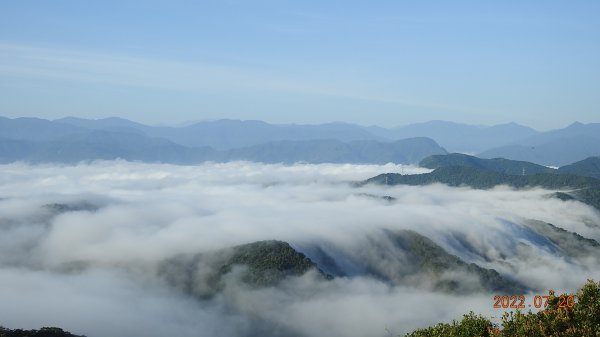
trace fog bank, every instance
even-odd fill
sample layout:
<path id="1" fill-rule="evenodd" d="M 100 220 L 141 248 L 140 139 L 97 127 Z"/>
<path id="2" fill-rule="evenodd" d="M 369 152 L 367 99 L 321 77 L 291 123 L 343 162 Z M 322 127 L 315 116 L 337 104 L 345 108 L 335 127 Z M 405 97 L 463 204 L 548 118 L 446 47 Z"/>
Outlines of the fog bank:
<path id="1" fill-rule="evenodd" d="M 11 164 L 0 167 L 0 324 L 12 328 L 35 328 L 51 325 L 89 336 L 246 336 L 250 335 L 285 336 L 382 336 L 386 328 L 397 334 L 438 322 L 457 318 L 471 310 L 499 318 L 503 312 L 492 308 L 494 294 L 452 295 L 404 284 L 394 285 L 360 273 L 323 282 L 312 273 L 288 279 L 274 287 L 250 288 L 231 274 L 222 293 L 207 299 L 195 298 L 155 277 L 157 265 L 174 256 L 203 253 L 260 240 L 282 240 L 299 250 L 316 243 L 355 261 L 378 261 L 383 231 L 411 230 L 430 239 L 460 259 L 500 273 L 544 294 L 549 289 L 573 291 L 588 278 L 600 279 L 600 257 L 597 250 L 579 257 L 547 240 L 527 224 L 532 218 L 600 241 L 600 213 L 586 204 L 549 198 L 552 191 L 540 189 L 516 190 L 501 186 L 488 191 L 443 186 L 356 186 L 350 183 L 388 172 L 409 174 L 429 172 L 423 168 L 395 165 L 270 165 L 242 162 L 188 166 L 103 161 L 75 166 Z M 394 268 L 381 259 L 381 268 Z M 378 197 L 393 196 L 392 202 Z"/>

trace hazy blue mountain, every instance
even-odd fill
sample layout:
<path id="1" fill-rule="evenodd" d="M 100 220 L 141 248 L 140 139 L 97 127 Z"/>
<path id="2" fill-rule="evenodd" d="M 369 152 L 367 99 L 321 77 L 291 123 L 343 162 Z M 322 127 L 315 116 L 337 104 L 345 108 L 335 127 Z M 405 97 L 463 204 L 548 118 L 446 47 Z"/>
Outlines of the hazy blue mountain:
<path id="1" fill-rule="evenodd" d="M 32 142 L 20 140 L 6 139 L 0 139 L 0 163 L 8 163 L 18 161 L 28 161 L 32 157 L 34 153 L 38 153 L 38 148 L 41 144 Z"/>
<path id="2" fill-rule="evenodd" d="M 527 161 L 543 165 L 559 167 L 590 157 L 600 155 L 600 139 L 593 137 L 582 135 L 584 136 L 575 136 L 567 138 L 553 140 L 543 144 L 534 146 L 516 145 L 506 146 L 485 151 L 477 155 L 483 158 L 493 158 L 500 157 L 509 159 Z"/>
<path id="3" fill-rule="evenodd" d="M 177 127 L 157 126 L 148 126 L 118 118 L 110 118 L 95 120 L 68 117 L 56 121 L 58 122 L 88 129 L 123 130 L 127 128 L 138 130 L 149 136 L 165 138 L 179 144 L 192 147 L 203 146 L 210 146 L 216 149 L 230 149 L 263 144 L 268 142 L 288 140 L 295 141 L 325 139 L 333 139 L 342 141 L 367 140 L 395 140 L 418 137 L 429 137 L 451 151 L 476 153 L 494 147 L 505 145 L 538 134 L 533 129 L 513 123 L 490 126 L 478 126 L 442 121 L 433 121 L 398 127 L 385 128 L 376 126 L 366 127 L 344 123 L 330 123 L 315 125 L 291 124 L 271 124 L 260 121 L 221 120 L 196 122 L 192 124 Z"/>
<path id="4" fill-rule="evenodd" d="M 539 133 L 531 136 L 521 141 L 514 143 L 518 143 L 522 145 L 536 146 L 548 143 L 548 142 L 576 137 L 588 137 L 598 139 L 600 139 L 600 123 L 595 123 L 583 124 L 579 122 L 575 122 L 564 128 Z"/>
<path id="5" fill-rule="evenodd" d="M 334 139 L 342 141 L 365 140 L 385 140 L 384 138 L 373 135 L 360 126 L 343 123 L 331 123 L 315 125 L 289 124 L 270 124 L 265 122 L 249 120 L 245 121 L 224 119 L 215 121 L 204 121 L 181 127 L 155 126 L 148 126 L 118 118 L 111 118 L 96 120 L 89 120 L 69 117 L 58 120 L 56 122 L 92 129 L 122 130 L 128 128 L 140 131 L 149 136 L 164 138 L 184 146 L 193 147 L 208 146 L 221 150 L 257 145 L 275 141 L 290 140 L 297 141 L 323 139 Z"/>
<path id="6" fill-rule="evenodd" d="M 375 138 L 357 126 L 338 123 L 318 125 L 273 125 L 256 121 L 228 121 L 204 122 L 181 128 L 147 126 L 118 118 L 91 120 L 70 117 L 55 121 L 28 118 L 12 119 L 0 118 L 0 162 L 5 163 L 14 161 L 71 163 L 88 160 L 103 159 L 121 159 L 137 161 L 188 164 L 211 161 L 245 160 L 272 163 L 291 163 L 298 162 L 321 163 L 415 163 L 430 155 L 447 153 L 444 149 L 430 139 L 422 138 L 409 139 L 392 142 L 379 142 L 372 140 L 350 140 L 354 138 Z M 187 146 L 180 143 L 218 144 L 219 151 L 207 146 Z M 240 148 L 224 150 L 232 145 L 247 145 Z M 267 141 L 280 138 L 289 140 L 277 141 Z M 245 143 L 261 143 L 249 146 Z"/>
<path id="7" fill-rule="evenodd" d="M 538 133 L 534 129 L 514 123 L 510 123 L 492 126 L 477 126 L 444 121 L 429 121 L 429 122 L 413 124 L 388 129 L 379 127 L 370 127 L 366 129 L 371 132 L 380 136 L 392 139 L 398 139 L 414 137 L 427 137 L 433 139 L 451 152 L 476 153 L 494 147 L 505 145 L 531 136 Z"/>
<path id="8" fill-rule="evenodd" d="M 544 132 L 513 143 L 509 145 L 494 148 L 481 152 L 478 156 L 485 158 L 490 158 L 501 157 L 509 159 L 528 161 L 539 164 L 554 166 L 563 166 L 593 156 L 600 156 L 600 123 L 590 124 L 575 123 L 565 128 Z"/>
<path id="9" fill-rule="evenodd" d="M 0 160 L 5 162 L 17 158 L 20 151 L 37 153 L 31 147 L 40 148 L 30 142 L 50 142 L 42 152 L 32 156 L 31 160 L 44 161 L 43 152 L 64 154 L 60 147 L 75 151 L 72 158 L 80 158 L 84 147 L 90 147 L 91 154 L 84 158 L 89 159 L 95 152 L 100 158 L 123 157 L 135 160 L 165 161 L 180 163 L 198 162 L 204 160 L 226 160 L 243 159 L 270 162 L 368 162 L 379 163 L 391 161 L 406 163 L 418 162 L 423 154 L 431 150 L 421 144 L 413 148 L 402 147 L 389 140 L 429 137 L 451 151 L 472 152 L 490 148 L 479 155 L 483 158 L 504 158 L 531 162 L 544 165 L 561 166 L 592 156 L 600 156 L 600 124 L 587 124 L 575 123 L 563 129 L 539 133 L 534 130 L 514 123 L 492 126 L 476 126 L 440 121 L 434 121 L 387 129 L 379 127 L 365 127 L 342 123 L 332 123 L 316 125 L 273 124 L 257 121 L 224 120 L 200 122 L 181 127 L 149 126 L 119 118 L 92 120 L 70 117 L 52 121 L 34 118 L 23 118 L 9 119 L 0 117 Z M 115 149 L 116 153 L 108 153 L 89 141 L 93 132 L 115 133 L 112 137 L 122 138 L 128 133 L 133 140 L 150 139 L 158 146 L 158 153 L 145 155 L 134 149 Z M 212 147 L 220 152 L 213 157 L 208 155 L 206 149 L 203 157 L 199 157 L 192 148 L 201 148 Z M 66 144 L 77 139 L 86 145 Z M 175 154 L 170 155 L 165 152 L 168 147 L 173 147 Z M 301 155 L 279 152 L 291 150 L 298 151 Z M 381 148 L 374 148 L 375 141 L 382 143 Z M 174 144 L 189 149 L 175 148 Z M 435 151 L 428 154 L 444 154 Z M 162 139 L 162 144 L 158 144 L 158 139 Z"/>
<path id="10" fill-rule="evenodd" d="M 386 163 L 390 162 L 397 163 L 418 163 L 422 158 L 435 154 L 446 154 L 445 150 L 432 140 L 427 138 L 411 138 L 389 143 L 370 141 L 361 141 L 343 142 L 335 140 L 289 141 L 274 142 L 245 148 L 236 149 L 225 152 L 223 160 L 244 160 L 271 163 L 291 163 L 298 162 L 321 163 Z"/>
<path id="11" fill-rule="evenodd" d="M 137 134 L 103 131 L 93 131 L 82 134 L 73 134 L 49 141 L 39 142 L 0 139 L 0 162 L 5 163 L 17 161 L 22 161 L 34 163 L 50 162 L 61 163 L 73 163 L 84 161 L 102 159 L 106 160 L 123 159 L 132 161 L 159 162 L 181 164 L 195 163 L 214 157 L 214 150 L 207 148 L 188 148 L 160 138 L 152 138 Z"/>
<path id="12" fill-rule="evenodd" d="M 72 125 L 58 123 L 49 121 L 44 119 L 34 118 L 18 118 L 12 119 L 0 117 L 0 138 L 5 139 L 35 141 L 43 141 L 59 139 L 68 135 L 81 135 L 87 133 L 89 130 Z"/>
<path id="13" fill-rule="evenodd" d="M 149 135 L 166 138 L 183 145 L 190 146 L 210 146 L 216 149 L 230 149 L 255 145 L 284 140 L 297 141 L 324 139 L 333 139 L 341 141 L 368 140 L 384 140 L 375 136 L 358 126 L 344 123 L 332 123 L 317 125 L 271 124 L 260 121 L 219 120 L 212 122 L 201 122 L 183 128 L 161 127 L 156 127 L 146 131 Z"/>
<path id="14" fill-rule="evenodd" d="M 112 117 L 94 120 L 74 117 L 66 117 L 59 119 L 53 121 L 56 122 L 71 125 L 84 128 L 101 130 L 102 129 L 125 128 L 140 129 L 144 129 L 148 127 L 148 126 L 125 119 L 117 117 Z"/>
<path id="15" fill-rule="evenodd" d="M 416 163 L 428 155 L 446 153 L 444 149 L 431 140 L 424 138 L 409 139 L 390 143 L 383 143 L 372 141 L 356 141 L 347 143 L 335 140 L 293 141 L 274 142 L 245 148 L 223 151 L 217 151 L 209 147 L 186 147 L 162 138 L 155 138 L 133 133 L 98 130 L 94 130 L 88 133 L 77 134 L 50 141 L 40 142 L 6 139 L 0 139 L 0 163 L 8 163 L 16 161 L 22 161 L 34 163 L 52 162 L 59 163 L 72 163 L 100 159 L 106 160 L 121 159 L 132 161 L 157 162 L 179 164 L 193 164 L 208 161 L 222 162 L 240 160 L 270 163 L 293 163 L 297 162 L 318 163 Z"/>
<path id="16" fill-rule="evenodd" d="M 557 171 L 551 168 L 545 166 L 534 164 L 529 162 L 510 160 L 502 158 L 484 159 L 468 155 L 456 153 L 445 155 L 433 155 L 422 160 L 419 164 L 422 167 L 433 169 L 449 166 L 464 166 L 514 175 L 528 175 L 542 173 L 556 173 Z"/>
<path id="17" fill-rule="evenodd" d="M 587 176 L 596 178 L 600 180 L 600 157 L 590 157 L 575 163 L 569 165 L 563 166 L 558 169 L 558 172 L 563 173 L 568 173 L 583 176 Z"/>

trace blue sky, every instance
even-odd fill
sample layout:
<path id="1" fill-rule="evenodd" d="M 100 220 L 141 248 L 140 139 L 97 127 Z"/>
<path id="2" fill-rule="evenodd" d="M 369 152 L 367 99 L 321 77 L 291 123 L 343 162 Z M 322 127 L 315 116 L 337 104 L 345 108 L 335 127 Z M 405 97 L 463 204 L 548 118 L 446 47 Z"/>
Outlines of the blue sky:
<path id="1" fill-rule="evenodd" d="M 42 1 L 20 0 L 0 3 L 0 115 L 11 117 L 30 116 L 53 119 L 68 116 L 95 118 L 118 116 L 151 124 L 174 124 L 182 121 L 227 118 L 264 120 L 277 123 L 314 123 L 341 121 L 370 125 L 392 126 L 437 119 L 477 124 L 493 124 L 514 121 L 543 130 L 565 126 L 574 121 L 600 123 L 600 1 L 391 1 L 176 1 L 172 0 L 116 1 Z"/>

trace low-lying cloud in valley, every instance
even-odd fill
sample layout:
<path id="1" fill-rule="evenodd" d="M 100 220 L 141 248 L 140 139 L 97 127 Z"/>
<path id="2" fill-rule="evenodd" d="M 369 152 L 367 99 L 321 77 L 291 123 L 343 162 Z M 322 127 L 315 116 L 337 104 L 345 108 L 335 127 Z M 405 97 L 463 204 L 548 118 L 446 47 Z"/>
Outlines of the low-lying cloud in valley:
<path id="1" fill-rule="evenodd" d="M 496 269 L 505 280 L 528 289 L 531 294 L 544 294 L 548 289 L 575 290 L 588 278 L 600 279 L 600 251 L 592 245 L 582 255 L 547 238 L 555 226 L 600 242 L 600 212 L 581 203 L 550 198 L 551 191 L 540 189 L 518 190 L 502 187 L 487 191 L 443 186 L 356 186 L 352 183 L 386 172 L 423 173 L 426 169 L 395 165 L 269 165 L 241 162 L 184 166 L 107 161 L 72 166 L 13 164 L 0 166 L 0 314 L 6 327 L 37 328 L 51 324 L 87 336 L 246 336 L 250 335 L 295 336 L 382 336 L 388 329 L 396 334 L 457 317 L 472 310 L 497 317 L 503 312 L 492 308 L 494 294 L 461 269 L 446 270 L 435 280 L 400 263 L 412 255 L 400 249 L 416 232 L 447 252 L 484 269 Z M 262 240 L 281 240 L 311 258 L 324 273 L 335 274 L 331 280 L 314 270 L 299 276 L 290 276 L 274 285 L 255 287 L 242 281 L 242 269 L 235 267 L 223 277 L 222 287 L 206 297 L 170 281 L 181 276 L 169 274 L 164 267 L 181 257 L 199 256 L 207 262 L 216 251 Z M 435 281 L 462 281 L 477 290 L 466 295 L 461 287 L 450 293 L 437 288 Z M 210 263 L 189 275 L 193 282 L 204 282 L 212 268 Z M 570 245 L 576 238 L 570 233 L 564 237 Z"/>

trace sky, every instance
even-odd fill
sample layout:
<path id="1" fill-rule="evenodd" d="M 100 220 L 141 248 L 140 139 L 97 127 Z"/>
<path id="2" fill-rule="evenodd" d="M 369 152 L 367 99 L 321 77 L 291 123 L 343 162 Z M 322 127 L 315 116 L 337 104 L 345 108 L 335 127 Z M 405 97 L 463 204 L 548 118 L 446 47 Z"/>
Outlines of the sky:
<path id="1" fill-rule="evenodd" d="M 95 118 L 117 116 L 149 124 L 176 124 L 181 122 L 227 118 L 263 120 L 274 123 L 318 123 L 341 121 L 366 125 L 394 126 L 431 120 L 448 120 L 472 124 L 494 124 L 514 121 L 541 130 L 563 127 L 573 122 L 600 122 L 600 3 L 596 1 L 274 1 L 183 1 L 149 0 L 113 1 L 19 0 L 0 3 L 0 115 L 8 117 L 28 116 L 52 119 L 68 116 Z"/>

